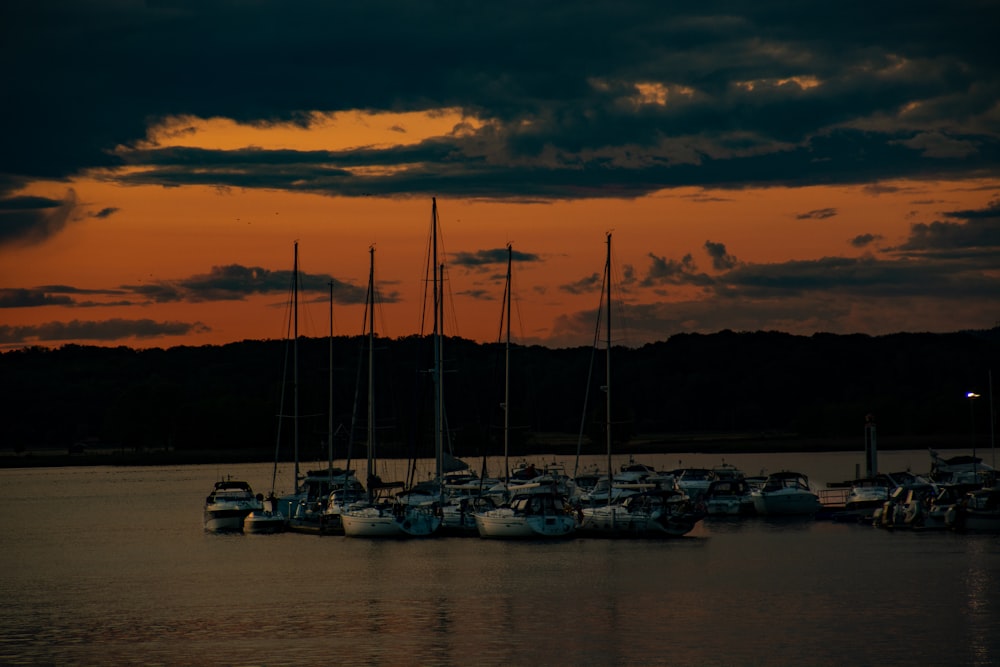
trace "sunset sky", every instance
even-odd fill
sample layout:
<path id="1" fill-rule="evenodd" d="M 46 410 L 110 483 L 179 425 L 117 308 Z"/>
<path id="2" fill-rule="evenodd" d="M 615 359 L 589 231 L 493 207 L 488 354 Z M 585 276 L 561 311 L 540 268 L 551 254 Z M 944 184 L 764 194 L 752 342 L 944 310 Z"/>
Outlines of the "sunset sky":
<path id="1" fill-rule="evenodd" d="M 381 302 L 377 331 L 392 338 L 420 332 L 432 197 L 437 197 L 447 269 L 447 334 L 488 342 L 498 339 L 507 244 L 514 248 L 514 340 L 557 347 L 589 345 L 593 340 L 608 232 L 612 231 L 617 343 L 636 346 L 684 332 L 763 330 L 875 334 L 992 328 L 1000 317 L 1000 2 L 481 2 L 234 0 L 11 0 L 0 3 L 0 123 L 0 349 L 71 344 L 165 347 L 281 337 L 295 241 L 305 286 L 301 334 L 321 337 L 328 332 L 328 282 L 334 281 L 335 334 L 360 334 L 371 245 Z"/>

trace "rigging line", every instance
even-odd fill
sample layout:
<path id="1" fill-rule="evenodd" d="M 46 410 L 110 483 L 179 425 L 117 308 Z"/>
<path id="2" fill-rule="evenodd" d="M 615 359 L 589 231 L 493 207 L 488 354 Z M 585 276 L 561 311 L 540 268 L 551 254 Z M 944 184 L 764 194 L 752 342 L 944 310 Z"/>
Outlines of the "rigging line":
<path id="1" fill-rule="evenodd" d="M 600 337 L 600 333 L 604 300 L 604 294 L 606 290 L 606 282 L 608 278 L 608 271 L 604 271 L 604 280 L 602 280 L 601 298 L 598 305 L 596 322 L 592 344 L 591 348 L 592 352 L 588 372 L 584 400 L 584 404 L 578 436 L 576 459 L 574 467 L 574 479 L 577 475 L 578 471 L 583 439 L 586 425 L 590 391 L 594 370 L 594 365 Z M 609 480 L 611 479 L 611 469 L 608 470 Z"/>

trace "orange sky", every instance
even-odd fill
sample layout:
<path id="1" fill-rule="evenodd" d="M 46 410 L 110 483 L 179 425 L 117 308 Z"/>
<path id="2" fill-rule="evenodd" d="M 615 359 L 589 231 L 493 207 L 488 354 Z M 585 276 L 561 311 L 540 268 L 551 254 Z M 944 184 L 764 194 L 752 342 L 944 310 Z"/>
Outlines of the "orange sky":
<path id="1" fill-rule="evenodd" d="M 561 315 L 597 311 L 599 293 L 570 294 L 560 287 L 603 270 L 605 231 L 613 231 L 614 264 L 619 275 L 626 265 L 644 273 L 653 255 L 678 261 L 690 253 L 696 265 L 711 274 L 710 261 L 703 248 L 706 241 L 721 243 L 741 262 L 762 265 L 835 256 L 860 257 L 872 249 L 850 247 L 850 239 L 876 230 L 885 246 L 904 242 L 914 222 L 933 222 L 943 210 L 982 208 L 996 190 L 995 184 L 897 182 L 878 194 L 867 188 L 845 186 L 714 191 L 689 188 L 661 192 L 634 200 L 582 200 L 541 204 L 440 199 L 439 209 L 454 312 L 449 318 L 449 333 L 485 342 L 497 339 L 503 286 L 501 265 L 475 269 L 451 265 L 449 255 L 513 245 L 515 250 L 538 255 L 541 261 L 515 265 L 515 340 L 563 345 L 588 345 L 593 329 L 558 322 Z M 41 244 L 5 252 L 1 280 L 7 286 L 71 285 L 83 289 L 102 290 L 206 274 L 214 266 L 236 264 L 283 271 L 291 267 L 293 242 L 299 240 L 302 271 L 320 273 L 363 287 L 367 278 L 369 245 L 376 246 L 376 275 L 381 293 L 400 292 L 400 302 L 384 305 L 381 332 L 392 337 L 415 333 L 419 328 L 425 253 L 430 221 L 430 199 L 342 198 L 304 194 L 197 187 L 122 186 L 106 180 L 78 179 L 70 184 L 78 201 L 74 216 L 64 231 Z M 225 343 L 248 338 L 281 337 L 284 295 L 270 294 L 229 301 L 183 302 L 128 306 L 11 308 L 3 312 L 8 326 L 31 326 L 53 321 L 150 318 L 159 321 L 200 322 L 210 330 L 188 335 L 87 342 L 141 347 Z M 631 288 L 616 295 L 633 304 L 699 299 L 699 287 L 677 284 Z M 336 334 L 351 335 L 361 332 L 361 307 L 335 305 Z M 301 325 L 304 335 L 326 335 L 326 304 L 308 306 Z M 626 345 L 647 342 L 647 331 L 637 337 L 627 316 L 615 338 Z M 35 185 L 36 192 L 58 198 L 66 195 L 66 184 Z M 819 209 L 836 209 L 837 215 L 826 219 L 798 218 Z M 107 206 L 119 209 L 107 219 L 87 215 Z M 967 326 L 992 326 L 983 318 L 962 323 Z M 662 330 L 660 340 L 679 331 Z M 481 289 L 479 299 L 466 294 Z"/>
<path id="2" fill-rule="evenodd" d="M 9 101 L 0 108 L 0 349 L 71 343 L 138 347 L 211 344 L 283 335 L 283 272 L 290 271 L 293 242 L 300 242 L 301 267 L 314 281 L 335 280 L 337 334 L 359 334 L 369 246 L 375 244 L 378 287 L 385 297 L 380 334 L 399 337 L 419 331 L 431 197 L 438 199 L 452 309 L 445 332 L 485 342 L 498 338 L 503 267 L 499 252 L 509 241 L 516 251 L 514 336 L 519 342 L 571 347 L 592 343 L 607 232 L 612 231 L 617 343 L 635 346 L 687 332 L 774 330 L 803 335 L 987 329 L 1000 323 L 1000 139 L 994 35 L 1000 8 L 974 3 L 914 7 L 905 21 L 872 23 L 869 8 L 734 5 L 617 2 L 579 11 L 575 3 L 555 3 L 526 14 L 505 5 L 470 4 L 442 9 L 432 3 L 289 4 L 267 0 L 235 6 L 225 3 L 4 4 L 4 89 Z M 303 317 L 304 334 L 326 335 L 326 306 L 318 302 Z M 320 289 L 303 296 L 323 302 Z"/>

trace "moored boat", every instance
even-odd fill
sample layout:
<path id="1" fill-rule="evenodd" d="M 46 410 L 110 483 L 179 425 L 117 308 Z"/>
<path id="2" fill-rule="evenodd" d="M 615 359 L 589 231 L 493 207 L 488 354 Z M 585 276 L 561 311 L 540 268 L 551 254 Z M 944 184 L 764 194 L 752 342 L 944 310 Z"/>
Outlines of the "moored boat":
<path id="1" fill-rule="evenodd" d="M 893 529 L 922 527 L 932 503 L 938 492 L 937 486 L 920 479 L 919 481 L 909 482 L 896 487 L 881 508 L 875 510 L 872 520 L 874 526 Z"/>
<path id="2" fill-rule="evenodd" d="M 813 515 L 821 508 L 819 497 L 811 487 L 807 476 L 799 472 L 787 471 L 783 471 L 770 474 L 761 489 L 752 491 L 754 506 L 757 513 L 763 515 Z"/>
<path id="3" fill-rule="evenodd" d="M 266 499 L 261 494 L 257 494 L 257 499 L 262 502 L 262 507 L 253 511 L 243 519 L 243 532 L 257 534 L 273 534 L 285 531 L 287 523 L 287 517 L 278 510 L 278 500 L 272 492 Z"/>
<path id="4" fill-rule="evenodd" d="M 657 489 L 632 495 L 624 499 L 621 503 L 580 509 L 579 532 L 585 535 L 608 537 L 680 537 L 690 532 L 706 515 L 705 511 L 697 506 L 683 493 L 675 489 Z"/>
<path id="5" fill-rule="evenodd" d="M 576 521 L 563 495 L 553 491 L 541 491 L 537 492 L 517 492 L 509 503 L 498 508 L 477 513 L 474 516 L 480 537 L 506 539 L 555 538 L 569 537 L 576 531 Z"/>
<path id="6" fill-rule="evenodd" d="M 979 532 L 996 534 L 1000 532 L 1000 488 L 994 487 L 971 490 L 958 502 L 949 507 L 945 520 L 947 527 L 959 531 Z"/>
<path id="7" fill-rule="evenodd" d="M 751 486 L 743 477 L 728 479 L 717 479 L 711 482 L 702 499 L 706 513 L 710 516 L 745 516 L 754 514 L 755 510 Z"/>
<path id="8" fill-rule="evenodd" d="M 212 532 L 238 532 L 243 530 L 243 523 L 246 516 L 258 509 L 262 509 L 262 503 L 254 495 L 248 482 L 240 480 L 225 480 L 216 482 L 211 493 L 206 499 L 203 512 L 204 524 L 205 529 Z"/>

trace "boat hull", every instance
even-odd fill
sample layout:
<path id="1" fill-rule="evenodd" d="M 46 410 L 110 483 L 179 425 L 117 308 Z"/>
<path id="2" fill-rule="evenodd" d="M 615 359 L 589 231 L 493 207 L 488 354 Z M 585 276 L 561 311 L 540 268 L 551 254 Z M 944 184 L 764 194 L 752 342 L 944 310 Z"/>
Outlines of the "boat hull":
<path id="1" fill-rule="evenodd" d="M 388 512 L 381 511 L 377 508 L 366 508 L 342 513 L 341 520 L 345 536 L 352 537 L 383 538 L 402 537 L 406 535 L 402 530 L 395 516 Z"/>
<path id="2" fill-rule="evenodd" d="M 576 530 L 575 520 L 570 515 L 540 515 L 528 516 L 516 514 L 507 510 L 501 509 L 475 515 L 476 524 L 479 535 L 484 538 L 507 539 L 561 538 L 571 536 Z"/>
<path id="3" fill-rule="evenodd" d="M 660 511 L 631 513 L 622 507 L 612 507 L 608 508 L 595 508 L 583 511 L 580 523 L 579 533 L 595 537 L 680 537 L 690 532 L 704 515 L 700 513 L 664 513 Z"/>
<path id="4" fill-rule="evenodd" d="M 216 509 L 218 510 L 206 509 L 204 512 L 204 524 L 205 530 L 212 532 L 242 532 L 245 517 L 249 515 L 252 510 L 247 508 L 238 508 L 236 509 Z"/>
<path id="5" fill-rule="evenodd" d="M 821 509 L 820 501 L 815 494 L 807 493 L 793 493 L 777 492 L 771 493 L 761 492 L 753 495 L 754 506 L 756 513 L 764 515 L 813 515 Z"/>
<path id="6" fill-rule="evenodd" d="M 273 534 L 285 531 L 287 522 L 283 514 L 266 512 L 254 512 L 246 516 L 243 522 L 243 532 L 253 534 Z"/>

